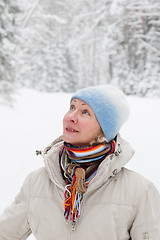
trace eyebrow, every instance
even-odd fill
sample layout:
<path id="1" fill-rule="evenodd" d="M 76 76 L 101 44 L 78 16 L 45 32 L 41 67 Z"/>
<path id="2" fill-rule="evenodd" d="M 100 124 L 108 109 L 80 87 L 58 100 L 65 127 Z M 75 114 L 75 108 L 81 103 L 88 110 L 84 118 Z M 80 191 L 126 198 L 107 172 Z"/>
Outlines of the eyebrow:
<path id="1" fill-rule="evenodd" d="M 83 105 L 88 105 L 88 104 L 84 102 L 84 103 L 81 104 Z M 74 98 L 73 101 L 77 102 Z"/>

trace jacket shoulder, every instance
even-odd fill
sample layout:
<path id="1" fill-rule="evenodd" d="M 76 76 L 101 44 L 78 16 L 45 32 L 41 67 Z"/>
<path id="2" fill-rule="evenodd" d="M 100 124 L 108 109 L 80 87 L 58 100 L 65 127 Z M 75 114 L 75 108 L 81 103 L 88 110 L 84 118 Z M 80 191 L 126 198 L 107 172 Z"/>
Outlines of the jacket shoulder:
<path id="1" fill-rule="evenodd" d="M 126 168 L 124 167 L 123 166 L 122 171 L 123 178 L 127 178 L 125 179 L 131 182 L 134 182 L 135 184 L 139 184 L 143 186 L 144 188 L 146 185 L 146 189 L 150 184 L 153 184 L 150 180 L 146 178 L 137 172 L 134 171 Z"/>
<path id="2" fill-rule="evenodd" d="M 152 191 L 156 191 L 158 195 L 159 193 L 155 186 L 151 181 L 140 174 L 134 171 L 130 170 L 126 168 L 122 168 L 121 181 L 122 179 L 123 185 L 127 187 L 129 193 L 135 197 L 137 196 L 137 200 L 140 201 L 144 194 L 154 192 Z"/>
<path id="3" fill-rule="evenodd" d="M 30 173 L 26 178 L 24 182 L 24 185 L 28 184 L 29 186 L 30 184 L 30 194 L 33 195 L 40 191 L 40 189 L 43 189 L 46 185 L 50 184 L 50 179 L 48 175 L 47 171 L 45 167 L 43 167 Z"/>
<path id="4" fill-rule="evenodd" d="M 45 167 L 41 167 L 43 168 L 39 168 L 39 169 L 32 172 L 26 177 L 26 179 L 31 181 L 32 182 L 38 181 L 38 180 L 42 178 L 46 178 L 48 176 L 47 171 Z"/>

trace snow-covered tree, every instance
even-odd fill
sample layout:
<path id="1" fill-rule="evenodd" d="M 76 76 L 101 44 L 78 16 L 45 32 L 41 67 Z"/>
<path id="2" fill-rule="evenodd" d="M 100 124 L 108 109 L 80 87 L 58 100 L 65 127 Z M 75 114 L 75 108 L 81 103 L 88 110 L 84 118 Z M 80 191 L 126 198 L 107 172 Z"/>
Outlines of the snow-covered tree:
<path id="1" fill-rule="evenodd" d="M 15 80 L 15 72 L 14 68 L 15 64 L 15 47 L 17 42 L 16 31 L 15 20 L 15 16 L 19 11 L 19 10 L 16 4 L 16 1 L 6 0 L 0 0 L 0 92 L 1 96 L 2 94 L 6 97 L 10 96 L 8 95 L 11 91 Z"/>
<path id="2" fill-rule="evenodd" d="M 66 25 L 66 21 L 63 17 L 64 12 L 62 6 L 59 2 L 53 2 L 49 1 L 44 3 L 39 4 L 38 0 L 35 5 L 31 4 L 27 11 L 26 16 L 23 23 L 23 27 L 21 31 L 23 38 L 23 42 L 20 47 L 18 53 L 19 57 L 19 61 L 17 65 L 17 81 L 21 83 L 22 85 L 35 88 L 42 91 L 70 91 L 75 90 L 75 86 L 76 78 L 74 74 L 71 57 L 65 39 L 67 39 L 66 35 L 63 31 L 64 25 Z M 57 10 L 59 14 L 57 16 Z"/>
<path id="3" fill-rule="evenodd" d="M 51 0 L 33 2 L 32 0 L 27 1 L 28 5 L 24 4 L 24 1 L 20 0 L 25 12 L 24 17 L 20 21 L 22 24 L 22 44 L 18 51 L 19 61 L 17 65 L 17 81 L 24 84 L 38 89 L 50 91 L 73 91 L 82 87 L 105 83 L 113 83 L 118 85 L 128 94 L 151 95 L 151 92 L 156 91 L 158 96 L 160 89 L 159 76 L 160 40 L 160 11 L 159 0 L 98 0 L 61 0 L 49 1 Z"/>
<path id="4" fill-rule="evenodd" d="M 160 31 L 160 9 L 159 2 L 154 0 L 150 1 L 136 1 L 129 2 L 126 6 L 126 10 L 125 33 L 125 41 L 126 59 L 129 66 L 125 65 L 128 69 L 126 72 L 126 76 L 123 74 L 125 81 L 121 80 L 121 85 L 124 90 L 129 94 L 149 95 L 152 92 L 156 90 L 156 94 L 160 95 L 160 83 L 159 79 L 160 67 L 160 43 L 159 39 Z"/>

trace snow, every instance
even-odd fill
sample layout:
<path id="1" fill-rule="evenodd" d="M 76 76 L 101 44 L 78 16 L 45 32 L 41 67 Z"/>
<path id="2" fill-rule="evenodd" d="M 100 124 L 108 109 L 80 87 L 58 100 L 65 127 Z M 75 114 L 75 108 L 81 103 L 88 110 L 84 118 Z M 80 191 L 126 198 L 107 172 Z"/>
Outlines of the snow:
<path id="1" fill-rule="evenodd" d="M 43 166 L 44 166 L 42 156 L 36 156 L 35 151 L 44 149 L 49 144 L 57 137 L 62 134 L 62 122 L 63 116 L 68 109 L 71 95 L 70 93 L 43 93 L 33 90 L 23 89 L 16 92 L 14 99 L 13 107 L 11 107 L 0 105 L 0 114 L 1 118 L 0 131 L 0 141 L 1 145 L 0 150 L 0 190 L 0 197 L 1 201 L 0 208 L 0 213 L 13 201 L 15 196 L 19 191 L 25 177 L 31 172 Z M 153 182 L 160 191 L 159 170 L 159 142 L 160 128 L 159 124 L 160 120 L 160 99 L 136 97 L 132 96 L 127 97 L 131 110 L 130 118 L 120 131 L 122 137 L 129 141 L 136 152 L 132 160 L 127 165 L 127 167 L 138 172 Z M 32 235 L 29 239 L 34 239 Z"/>

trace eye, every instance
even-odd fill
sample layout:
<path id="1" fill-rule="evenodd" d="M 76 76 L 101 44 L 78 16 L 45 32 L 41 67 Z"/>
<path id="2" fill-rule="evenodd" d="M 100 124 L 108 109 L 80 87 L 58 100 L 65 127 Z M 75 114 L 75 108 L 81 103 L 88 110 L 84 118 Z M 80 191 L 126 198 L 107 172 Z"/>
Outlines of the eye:
<path id="1" fill-rule="evenodd" d="M 83 114 L 90 115 L 88 110 L 84 109 L 86 110 L 83 110 Z"/>
<path id="2" fill-rule="evenodd" d="M 74 105 L 70 105 L 70 110 L 75 110 L 75 106 Z"/>

